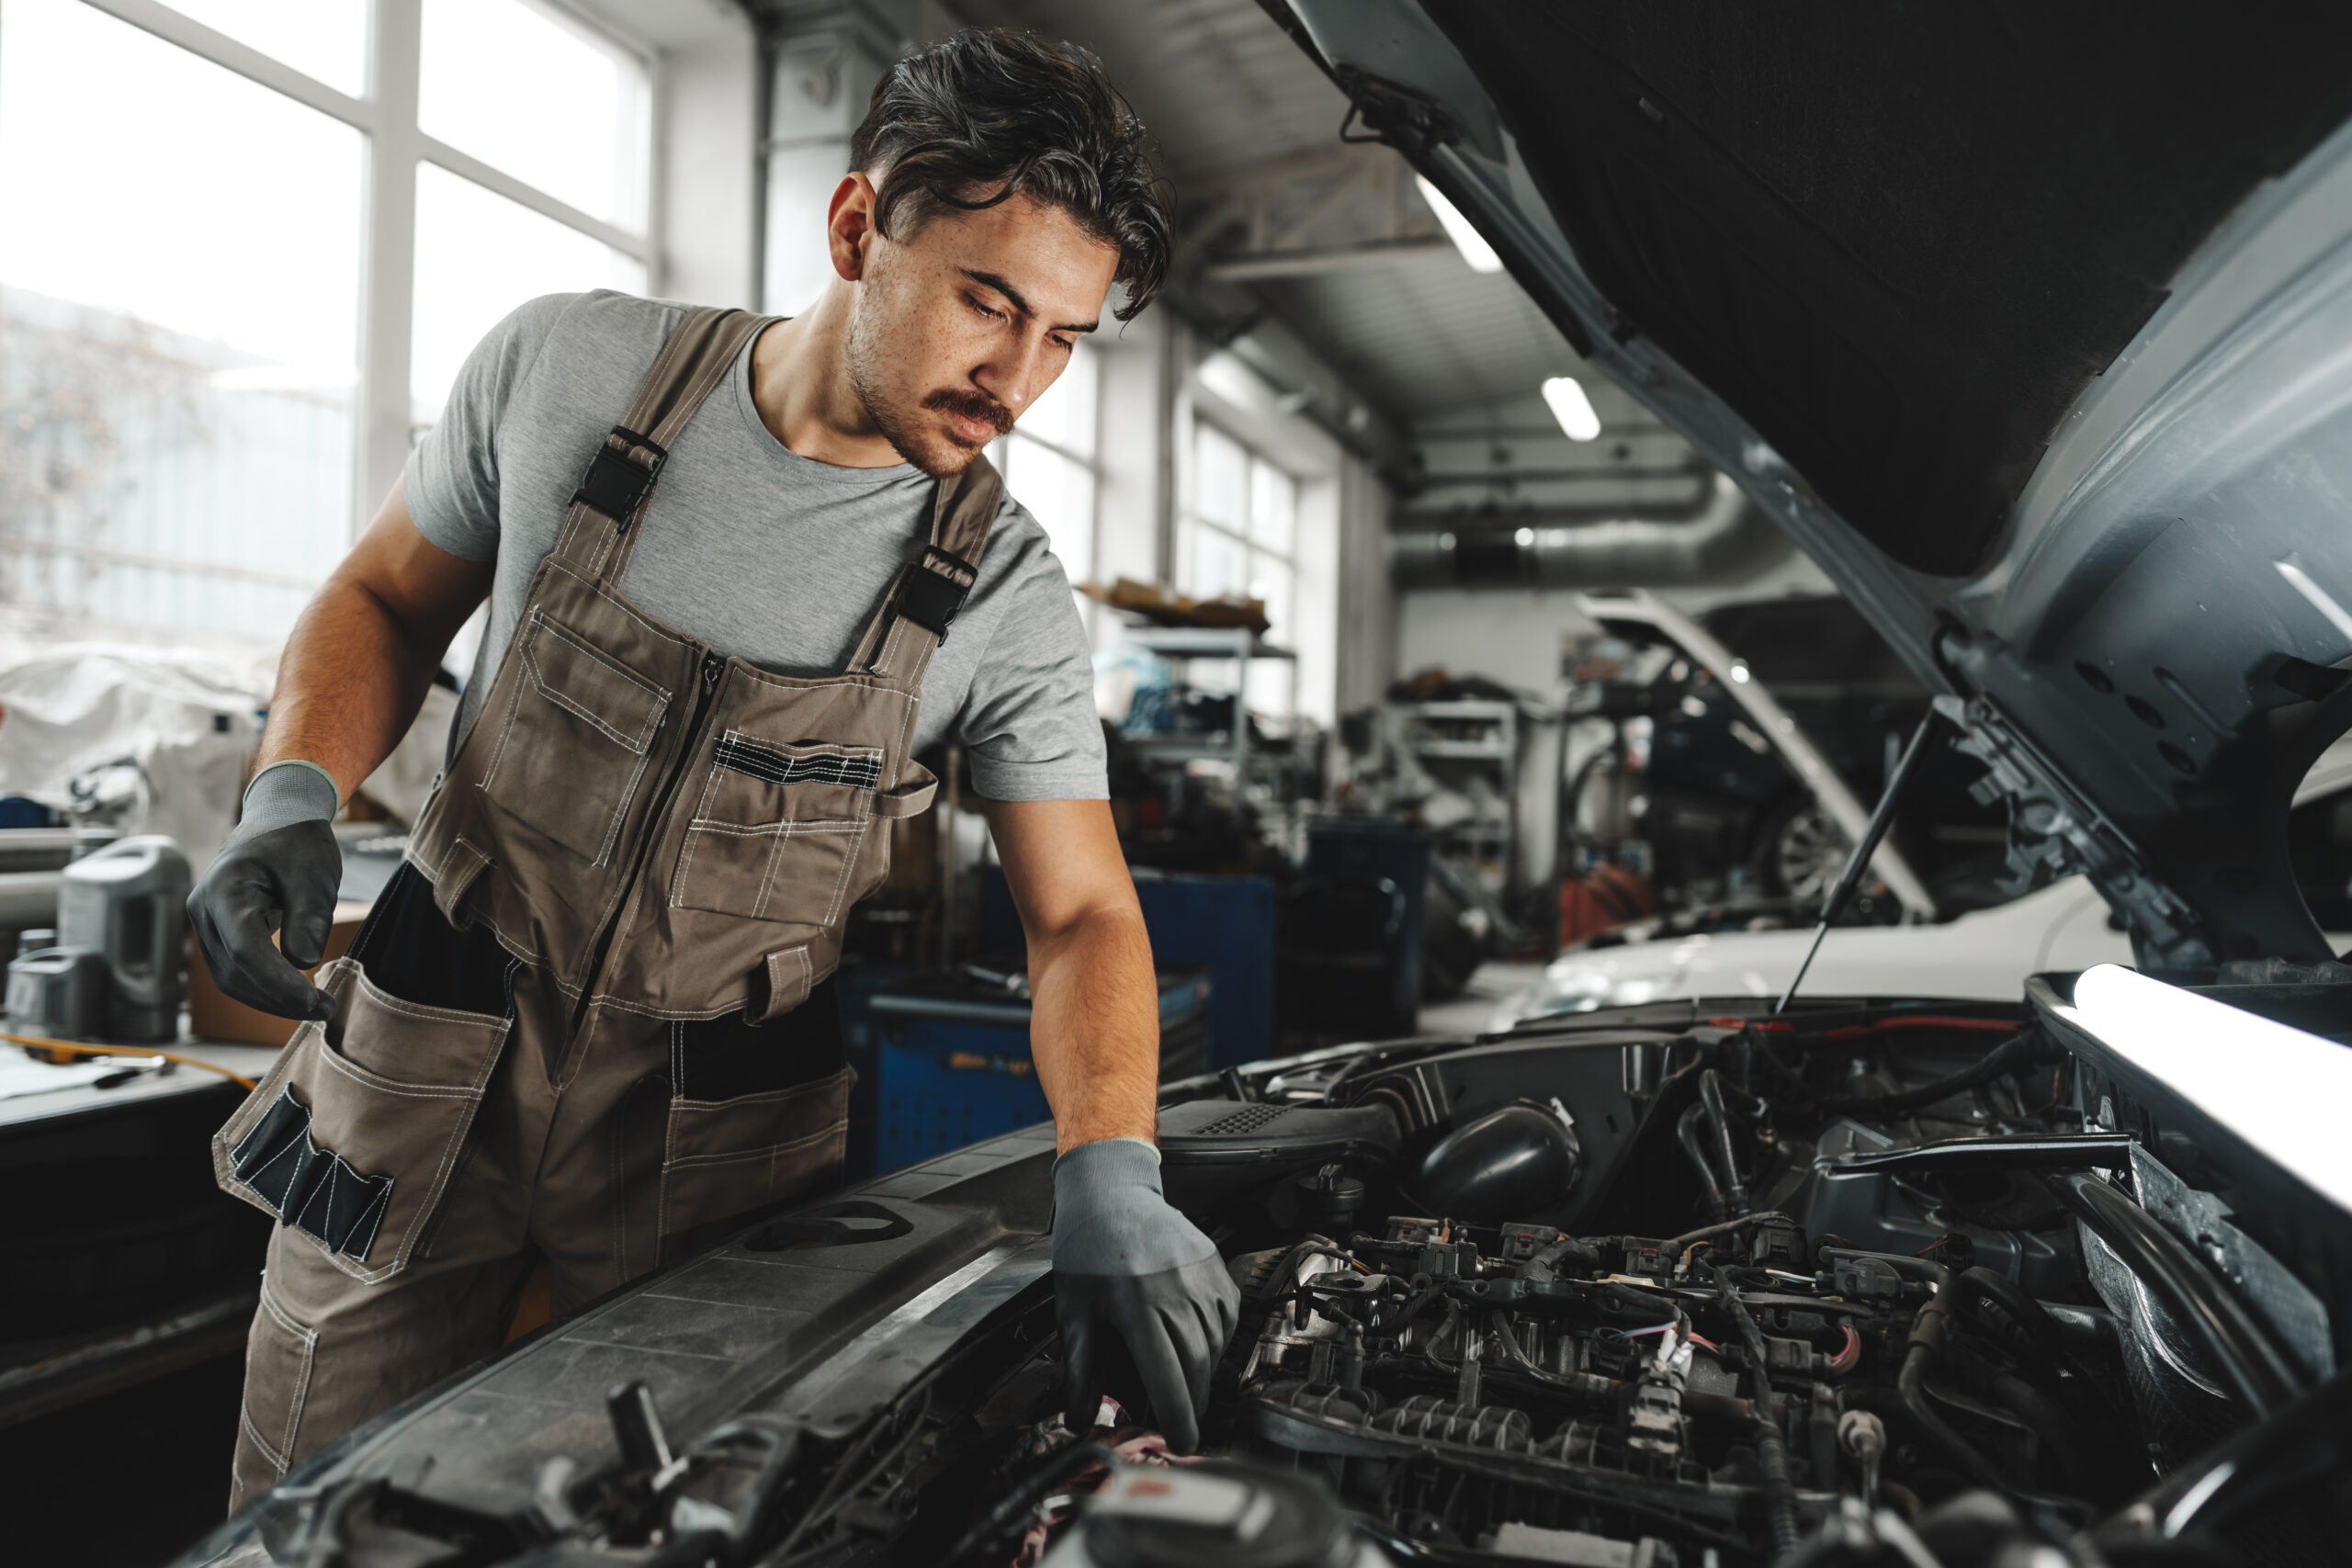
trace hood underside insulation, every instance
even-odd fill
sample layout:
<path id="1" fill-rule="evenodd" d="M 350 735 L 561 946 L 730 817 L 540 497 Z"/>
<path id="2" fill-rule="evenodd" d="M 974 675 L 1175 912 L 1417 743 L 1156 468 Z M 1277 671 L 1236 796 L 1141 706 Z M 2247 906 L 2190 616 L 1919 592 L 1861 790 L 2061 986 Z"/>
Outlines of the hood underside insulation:
<path id="1" fill-rule="evenodd" d="M 1484 80 L 1590 276 L 1629 319 L 1740 412 L 1867 538 L 1907 567 L 1964 576 L 1984 564 L 2058 421 L 2154 311 L 2181 265 L 2254 188 L 2289 168 L 2352 112 L 2352 7 L 2264 4 L 2208 12 L 2188 27 L 2173 9 L 2041 1 L 1982 7 L 1718 6 L 1697 0 L 1595 0 L 1569 7 L 1478 3 L 1428 7 Z"/>

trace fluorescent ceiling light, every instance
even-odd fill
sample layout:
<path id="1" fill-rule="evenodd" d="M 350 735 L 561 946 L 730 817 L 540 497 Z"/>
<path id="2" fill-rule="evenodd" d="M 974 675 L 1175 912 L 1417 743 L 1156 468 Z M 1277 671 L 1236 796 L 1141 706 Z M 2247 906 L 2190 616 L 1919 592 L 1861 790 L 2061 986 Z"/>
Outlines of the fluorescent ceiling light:
<path id="1" fill-rule="evenodd" d="M 1495 273 L 1503 270 L 1503 264 L 1496 252 L 1444 195 L 1425 177 L 1417 175 L 1417 184 L 1423 197 L 1438 219 L 1447 235 L 1470 267 L 1478 273 Z"/>
<path id="2" fill-rule="evenodd" d="M 2352 1100 L 2352 1051 L 2329 1040 L 2173 987 L 2117 965 L 2101 964 L 2086 971 L 2075 982 L 2072 1007 L 2057 1010 L 2333 1201 L 2352 1210 L 2352 1148 L 2343 1135 L 2340 1108 Z"/>
<path id="3" fill-rule="evenodd" d="M 1542 386 L 1542 395 L 1566 434 L 1573 441 L 1589 442 L 1598 437 L 1601 429 L 1600 420 L 1577 379 L 1570 377 L 1556 377 L 1545 380 Z"/>

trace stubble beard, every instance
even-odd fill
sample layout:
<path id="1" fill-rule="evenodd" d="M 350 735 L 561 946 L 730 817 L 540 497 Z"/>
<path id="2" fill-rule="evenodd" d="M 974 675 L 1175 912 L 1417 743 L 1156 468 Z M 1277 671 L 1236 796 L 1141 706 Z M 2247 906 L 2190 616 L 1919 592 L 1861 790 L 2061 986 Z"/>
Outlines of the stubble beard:
<path id="1" fill-rule="evenodd" d="M 1012 415 L 978 390 L 941 389 L 928 394 L 911 407 L 892 399 L 883 389 L 882 368 L 889 357 L 882 341 L 888 336 L 888 311 L 878 307 L 887 287 L 874 288 L 878 280 L 870 278 L 853 312 L 843 352 L 849 380 L 865 412 L 891 446 L 910 465 L 933 478 L 944 479 L 962 472 L 981 455 L 984 445 L 967 445 L 934 426 L 917 423 L 922 410 L 937 408 L 996 424 L 1000 435 L 1012 428 Z"/>

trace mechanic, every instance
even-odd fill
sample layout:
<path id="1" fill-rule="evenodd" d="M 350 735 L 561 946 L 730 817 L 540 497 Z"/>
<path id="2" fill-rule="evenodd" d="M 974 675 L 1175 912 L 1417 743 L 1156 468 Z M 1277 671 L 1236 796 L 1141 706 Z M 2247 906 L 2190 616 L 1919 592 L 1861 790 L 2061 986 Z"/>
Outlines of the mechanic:
<path id="1" fill-rule="evenodd" d="M 1018 34 L 972 30 L 899 62 L 876 88 L 824 228 L 834 276 L 815 305 L 788 321 L 597 292 L 527 302 L 480 344 L 402 478 L 290 637 L 243 820 L 188 906 L 207 964 L 229 996 L 306 1023 L 214 1145 L 222 1185 L 278 1216 L 250 1341 L 232 1506 L 340 1434 L 496 1348 L 535 1263 L 545 1259 L 559 1315 L 723 1235 L 755 1211 L 799 1202 L 839 1184 L 849 1087 L 832 987 L 847 910 L 887 874 L 891 824 L 928 807 L 937 783 L 913 754 L 950 739 L 963 746 L 1028 940 L 1035 1063 L 1057 1119 L 1053 1257 L 1070 1422 L 1091 1427 L 1107 1351 L 1122 1341 L 1170 1440 L 1188 1450 L 1238 1301 L 1213 1245 L 1162 1198 L 1154 1139 L 1159 1009 L 1150 946 L 1111 819 L 1087 639 L 1046 535 L 981 456 L 1057 378 L 1119 284 L 1131 319 L 1161 285 L 1170 240 L 1141 128 L 1091 55 Z M 413 827 L 405 862 L 345 957 L 318 972 L 342 871 L 331 818 L 409 727 L 453 635 L 487 597 L 489 626 L 453 731 L 447 771 Z"/>

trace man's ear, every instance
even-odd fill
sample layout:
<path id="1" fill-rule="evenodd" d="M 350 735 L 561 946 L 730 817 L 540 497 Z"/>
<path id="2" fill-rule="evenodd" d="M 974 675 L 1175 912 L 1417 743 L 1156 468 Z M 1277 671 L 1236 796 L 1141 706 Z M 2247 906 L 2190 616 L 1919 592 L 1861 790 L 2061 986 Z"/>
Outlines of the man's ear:
<path id="1" fill-rule="evenodd" d="M 876 194 L 874 185 L 863 172 L 853 172 L 843 176 L 831 198 L 828 213 L 827 234 L 830 257 L 839 277 L 853 282 L 861 280 L 867 264 L 868 248 L 876 236 L 875 224 Z"/>

